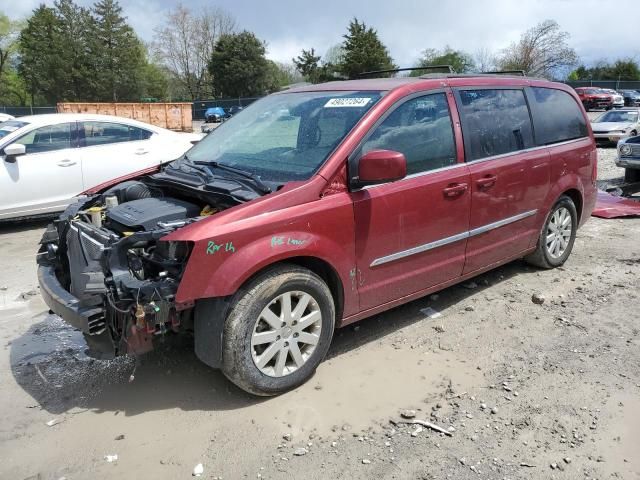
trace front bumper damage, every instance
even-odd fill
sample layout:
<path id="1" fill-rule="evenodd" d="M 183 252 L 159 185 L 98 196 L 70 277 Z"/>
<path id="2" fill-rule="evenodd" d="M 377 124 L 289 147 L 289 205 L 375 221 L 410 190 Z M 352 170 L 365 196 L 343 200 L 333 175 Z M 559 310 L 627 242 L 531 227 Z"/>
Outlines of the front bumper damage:
<path id="1" fill-rule="evenodd" d="M 190 306 L 176 305 L 175 297 L 188 254 L 180 258 L 171 257 L 171 250 L 159 240 L 176 228 L 169 227 L 147 232 L 136 232 L 124 237 L 77 219 L 78 207 L 74 206 L 48 227 L 42 239 L 38 259 L 38 278 L 43 298 L 51 311 L 82 332 L 89 347 L 88 355 L 105 360 L 123 354 L 142 354 L 152 349 L 155 339 L 169 332 L 178 332 L 182 322 L 191 318 Z M 146 249 L 152 252 L 141 259 L 135 256 Z M 158 254 L 159 249 L 164 255 Z"/>

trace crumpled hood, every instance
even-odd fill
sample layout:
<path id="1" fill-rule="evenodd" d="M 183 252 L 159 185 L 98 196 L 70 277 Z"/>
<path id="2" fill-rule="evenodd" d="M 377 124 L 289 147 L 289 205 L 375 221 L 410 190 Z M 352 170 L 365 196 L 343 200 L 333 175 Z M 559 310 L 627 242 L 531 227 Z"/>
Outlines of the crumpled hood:
<path id="1" fill-rule="evenodd" d="M 592 129 L 595 131 L 601 131 L 608 132 L 618 130 L 625 130 L 633 125 L 632 123 L 628 122 L 592 122 Z"/>

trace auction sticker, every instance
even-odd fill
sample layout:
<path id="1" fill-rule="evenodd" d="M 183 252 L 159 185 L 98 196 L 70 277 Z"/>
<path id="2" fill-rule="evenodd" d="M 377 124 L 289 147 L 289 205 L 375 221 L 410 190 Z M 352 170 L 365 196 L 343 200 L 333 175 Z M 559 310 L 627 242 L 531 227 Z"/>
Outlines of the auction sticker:
<path id="1" fill-rule="evenodd" d="M 340 98 L 333 98 L 328 101 L 324 106 L 325 108 L 346 107 L 363 107 L 367 105 L 371 100 L 371 98 L 363 98 L 345 97 Z"/>

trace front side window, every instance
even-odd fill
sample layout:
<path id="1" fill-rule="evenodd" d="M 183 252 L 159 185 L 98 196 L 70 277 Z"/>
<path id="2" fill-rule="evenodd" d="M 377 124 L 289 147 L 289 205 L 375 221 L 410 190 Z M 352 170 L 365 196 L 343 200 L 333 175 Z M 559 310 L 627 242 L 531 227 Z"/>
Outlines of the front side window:
<path id="1" fill-rule="evenodd" d="M 81 130 L 84 140 L 84 146 L 92 146 L 143 140 L 147 139 L 153 134 L 150 131 L 140 128 L 124 124 L 107 122 L 83 122 L 83 126 Z"/>
<path id="2" fill-rule="evenodd" d="M 578 104 L 569 93 L 559 90 L 548 88 L 534 87 L 527 91 L 533 95 L 528 95 L 534 120 L 536 143 L 541 146 L 588 136 L 588 130 L 586 121 Z"/>
<path id="3" fill-rule="evenodd" d="M 72 127 L 76 124 L 68 123 L 61 124 L 51 125 L 38 128 L 26 134 L 14 142 L 25 146 L 27 154 L 40 153 L 71 148 Z"/>
<path id="4" fill-rule="evenodd" d="M 322 91 L 318 92 L 296 92 L 271 95 L 255 102 L 243 110 L 241 115 L 231 117 L 187 152 L 184 160 L 176 162 L 216 162 L 260 176 L 264 181 L 278 183 L 308 179 L 324 162 L 362 117 L 383 96 L 381 91 Z"/>
<path id="5" fill-rule="evenodd" d="M 534 145 L 530 115 L 523 91 L 519 89 L 479 89 L 475 90 L 461 90 L 457 92 L 458 108 L 462 124 L 466 161 L 472 161 L 518 151 L 523 149 L 530 148 Z"/>
<path id="6" fill-rule="evenodd" d="M 447 100 L 445 93 L 436 93 L 409 100 L 397 108 L 379 125 L 363 144 L 361 153 L 364 154 L 372 150 L 390 150 L 403 153 L 407 162 L 407 174 L 413 174 L 445 167 L 456 163 L 457 159 L 453 129 Z"/>

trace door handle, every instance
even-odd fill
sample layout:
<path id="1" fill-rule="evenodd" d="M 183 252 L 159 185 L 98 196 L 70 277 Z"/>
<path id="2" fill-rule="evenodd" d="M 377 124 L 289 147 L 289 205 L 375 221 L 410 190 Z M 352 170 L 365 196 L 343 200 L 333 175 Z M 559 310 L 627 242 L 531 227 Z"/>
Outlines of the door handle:
<path id="1" fill-rule="evenodd" d="M 69 159 L 63 159 L 56 164 L 61 167 L 66 167 L 71 166 L 76 164 L 76 161 L 73 161 Z"/>
<path id="2" fill-rule="evenodd" d="M 490 188 L 495 185 L 495 184 L 497 180 L 497 176 L 495 175 L 488 175 L 484 177 L 477 180 L 476 181 L 477 186 L 482 189 L 486 189 Z"/>
<path id="3" fill-rule="evenodd" d="M 468 184 L 464 183 L 454 183 L 443 189 L 443 194 L 444 192 L 445 197 L 451 198 L 459 196 L 465 193 L 468 188 Z"/>
<path id="4" fill-rule="evenodd" d="M 135 152 L 136 155 L 143 155 L 149 153 L 149 150 L 148 150 L 141 148 L 139 150 L 138 148 Z"/>

